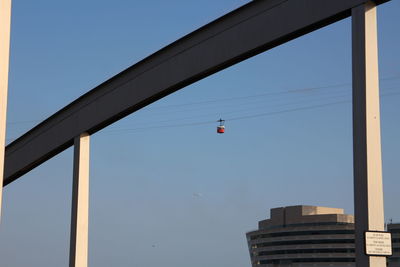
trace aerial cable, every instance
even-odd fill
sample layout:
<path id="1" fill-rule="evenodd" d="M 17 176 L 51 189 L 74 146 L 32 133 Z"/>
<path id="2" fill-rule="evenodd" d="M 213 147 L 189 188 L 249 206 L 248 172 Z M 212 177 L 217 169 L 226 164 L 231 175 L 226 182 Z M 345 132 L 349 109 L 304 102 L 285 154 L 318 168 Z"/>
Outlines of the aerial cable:
<path id="1" fill-rule="evenodd" d="M 351 100 L 344 100 L 328 103 L 301 107 L 283 110 L 254 114 L 246 116 L 234 117 L 229 118 L 223 121 L 234 121 L 262 117 L 270 116 L 287 113 L 304 110 L 309 110 L 317 108 L 322 108 L 324 107 L 337 105 L 351 102 Z M 162 125 L 138 128 L 131 128 L 108 130 L 102 131 L 99 133 L 113 134 L 126 133 L 149 130 L 153 129 L 168 128 L 186 127 L 193 126 L 198 126 L 203 125 L 214 124 L 215 123 L 214 119 L 209 121 L 207 121 L 188 123 L 182 124 Z M 400 93 L 391 93 L 387 94 L 382 94 L 379 96 L 383 97 L 400 95 Z M 16 138 L 6 138 L 7 142 L 9 142 L 18 139 Z M 394 87 L 390 89 L 395 89 Z"/>
<path id="2" fill-rule="evenodd" d="M 244 99 L 251 98 L 259 98 L 265 96 L 276 96 L 303 92 L 312 91 L 329 88 L 336 88 L 351 85 L 351 81 L 346 83 L 341 83 L 322 86 L 309 87 L 305 87 L 296 89 L 292 89 L 281 92 L 267 92 L 269 93 L 251 95 L 234 97 L 214 99 L 210 100 L 194 102 L 161 106 L 157 106 L 153 107 L 149 106 L 144 108 L 143 111 L 148 110 L 149 107 L 152 110 L 179 107 L 186 106 L 190 106 L 211 103 L 221 103 L 221 101 L 231 101 Z M 12 121 L 7 123 L 7 125 L 14 125 L 19 124 L 40 122 L 42 120 L 28 120 L 24 121 Z M 396 76 L 392 76 L 381 78 L 380 81 L 396 80 L 400 78 L 400 74 Z M 162 113 L 165 114 L 165 111 Z M 331 92 L 333 91 L 328 91 Z"/>
<path id="3" fill-rule="evenodd" d="M 230 114 L 245 113 L 259 111 L 260 109 L 264 110 L 268 109 L 279 109 L 284 107 L 288 107 L 302 105 L 308 105 L 313 103 L 311 102 L 319 102 L 336 99 L 340 100 L 345 97 L 350 97 L 350 91 L 349 93 L 326 97 L 328 96 L 307 99 L 307 101 L 301 100 L 303 101 L 292 101 L 284 103 L 280 103 L 277 105 L 270 105 L 266 106 L 262 102 L 263 106 L 258 106 L 250 108 L 245 108 L 235 109 L 228 111 L 224 111 L 223 113 L 225 116 Z M 221 109 L 217 109 L 213 112 L 209 112 L 205 114 L 200 114 L 193 116 L 187 116 L 178 118 L 163 120 L 155 121 L 149 123 L 154 123 L 158 124 L 165 123 L 180 121 L 189 120 L 193 120 L 197 118 L 202 118 L 204 117 L 209 118 L 221 113 Z M 114 130 L 111 126 L 111 131 Z M 389 89 L 394 89 L 393 87 Z"/>
<path id="4" fill-rule="evenodd" d="M 234 121 L 262 117 L 270 116 L 287 113 L 304 110 L 309 110 L 311 109 L 327 107 L 351 102 L 351 100 L 343 100 L 341 101 L 337 101 L 329 103 L 320 104 L 316 105 L 306 106 L 295 108 L 277 111 L 266 112 L 262 113 L 254 114 L 246 116 L 233 117 L 225 119 L 224 121 Z M 192 126 L 197 126 L 201 125 L 214 124 L 215 120 L 210 121 L 204 121 L 200 122 L 188 123 L 177 124 L 157 126 L 137 128 L 132 128 L 118 129 L 111 131 L 106 130 L 102 132 L 107 134 L 111 133 L 122 132 L 132 132 L 136 131 L 152 129 L 167 128 L 185 127 Z M 393 93 L 389 94 L 381 95 L 383 97 L 389 96 L 400 95 L 400 93 Z"/>
<path id="5" fill-rule="evenodd" d="M 153 107 L 153 109 L 161 109 L 174 107 L 189 106 L 200 104 L 215 103 L 219 103 L 222 101 L 227 101 L 244 99 L 249 98 L 256 98 L 264 96 L 281 95 L 290 94 L 305 91 L 312 91 L 321 89 L 334 88 L 342 87 L 352 85 L 351 81 L 345 83 L 341 83 L 322 86 L 306 87 L 299 88 L 295 89 L 291 89 L 280 92 L 270 92 L 261 94 L 257 94 L 244 96 L 232 97 L 224 98 L 220 98 L 209 100 L 201 101 L 186 103 L 179 104 L 175 104 Z M 381 81 L 400 79 L 400 75 L 398 76 L 391 76 L 379 79 Z"/>

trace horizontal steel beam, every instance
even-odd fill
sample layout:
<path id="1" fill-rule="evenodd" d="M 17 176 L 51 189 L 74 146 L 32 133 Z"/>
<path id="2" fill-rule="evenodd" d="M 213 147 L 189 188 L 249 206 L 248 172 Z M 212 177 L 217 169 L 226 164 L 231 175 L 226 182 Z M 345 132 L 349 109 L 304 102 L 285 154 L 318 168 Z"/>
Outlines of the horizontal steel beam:
<path id="1" fill-rule="evenodd" d="M 4 185 L 8 184 L 65 149 L 73 145 L 74 138 L 85 132 L 92 134 L 139 109 L 192 83 L 230 66 L 269 49 L 349 16 L 352 8 L 365 3 L 368 0 L 257 0 L 249 3 L 217 19 L 169 45 L 120 73 L 77 99 L 26 133 L 6 147 Z"/>

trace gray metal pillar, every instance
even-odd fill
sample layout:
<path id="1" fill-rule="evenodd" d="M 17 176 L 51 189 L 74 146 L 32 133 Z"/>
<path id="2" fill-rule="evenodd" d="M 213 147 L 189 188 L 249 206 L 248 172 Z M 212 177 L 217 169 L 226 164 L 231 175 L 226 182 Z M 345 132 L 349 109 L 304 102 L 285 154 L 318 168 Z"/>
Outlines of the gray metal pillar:
<path id="1" fill-rule="evenodd" d="M 71 221 L 70 246 L 70 256 L 69 267 L 86 267 L 88 263 L 88 223 L 89 201 L 89 176 L 90 136 L 87 134 L 82 134 L 74 139 L 74 155 L 73 178 L 73 187 Z"/>
<path id="2" fill-rule="evenodd" d="M 384 231 L 383 193 L 382 180 L 380 130 L 379 91 L 378 56 L 377 33 L 376 5 L 371 1 L 365 4 L 352 9 L 353 81 L 353 142 L 354 164 L 354 189 L 355 223 L 356 267 L 386 267 L 386 257 L 369 256 L 365 254 L 365 239 L 364 235 L 365 231 Z"/>
<path id="3" fill-rule="evenodd" d="M 8 83 L 9 65 L 10 36 L 11 22 L 11 0 L 0 0 L 0 216 L 1 214 L 2 200 L 2 196 L 4 173 L 4 160 L 5 146 L 6 124 L 7 98 Z"/>

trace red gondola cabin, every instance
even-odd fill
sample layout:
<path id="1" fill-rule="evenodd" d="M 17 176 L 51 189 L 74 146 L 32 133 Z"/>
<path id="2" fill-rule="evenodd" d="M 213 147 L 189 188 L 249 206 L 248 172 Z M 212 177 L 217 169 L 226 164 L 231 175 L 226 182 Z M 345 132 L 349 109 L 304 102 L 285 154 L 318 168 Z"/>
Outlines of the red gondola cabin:
<path id="1" fill-rule="evenodd" d="M 217 125 L 217 133 L 221 134 L 225 133 L 225 128 L 224 123 L 226 121 L 221 119 L 217 121 L 220 123 L 218 127 Z"/>

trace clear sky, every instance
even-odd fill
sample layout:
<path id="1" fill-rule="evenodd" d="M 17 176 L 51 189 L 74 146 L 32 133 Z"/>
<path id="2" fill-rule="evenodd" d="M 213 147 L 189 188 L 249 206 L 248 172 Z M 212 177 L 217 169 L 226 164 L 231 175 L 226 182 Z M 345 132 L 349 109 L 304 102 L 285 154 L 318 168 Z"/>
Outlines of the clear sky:
<path id="1" fill-rule="evenodd" d="M 251 266 L 244 232 L 257 228 L 257 221 L 268 217 L 270 208 L 299 204 L 316 205 L 344 208 L 347 213 L 353 213 L 351 99 L 351 20 L 347 19 L 266 52 L 187 87 L 130 116 L 91 137 L 91 171 L 89 265 L 98 267 L 121 266 L 150 267 L 205 266 L 236 267 Z M 13 0 L 13 14 L 7 138 L 9 142 L 81 95 L 112 76 L 187 33 L 248 2 L 244 0 L 213 0 L 191 1 L 184 0 L 121 1 L 89 0 L 83 1 Z M 72 171 L 72 149 L 68 149 L 5 188 L 0 233 L 0 265 L 10 267 L 68 266 L 68 261 Z M 380 59 L 383 168 L 386 220 L 400 221 L 400 165 L 398 153 L 400 149 L 400 73 L 399 0 L 394 0 L 378 8 Z M 226 135 L 216 135 L 216 121 L 220 118 L 226 119 Z"/>

